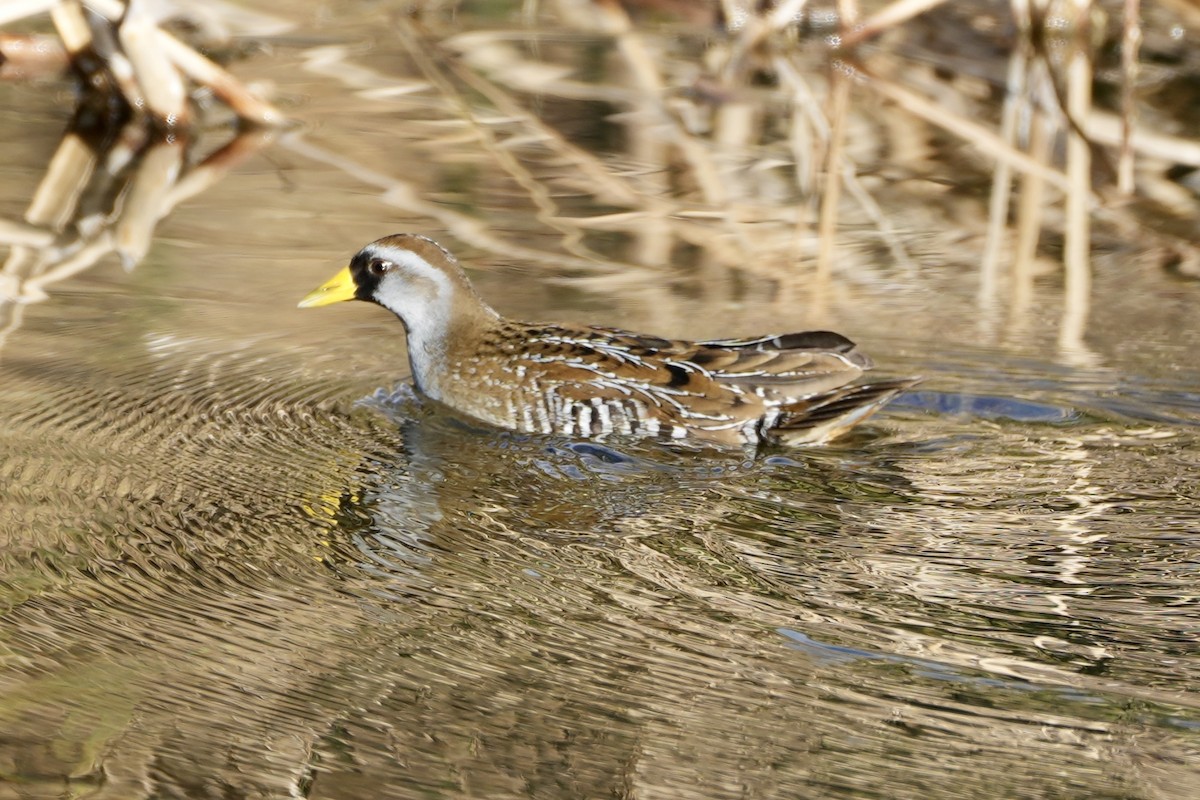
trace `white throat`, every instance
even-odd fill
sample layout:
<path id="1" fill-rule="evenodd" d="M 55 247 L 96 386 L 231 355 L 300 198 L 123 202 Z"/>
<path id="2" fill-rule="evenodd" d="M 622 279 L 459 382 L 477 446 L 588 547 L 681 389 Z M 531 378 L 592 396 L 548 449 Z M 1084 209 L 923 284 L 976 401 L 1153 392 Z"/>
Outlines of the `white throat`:
<path id="1" fill-rule="evenodd" d="M 451 326 L 455 287 L 450 277 L 418 255 L 409 251 L 397 249 L 385 249 L 378 254 L 396 265 L 380 282 L 375 293 L 375 300 L 399 317 L 404 324 L 407 334 L 407 348 L 414 379 L 422 390 L 436 398 L 438 394 L 436 375 L 436 365 L 444 361 Z"/>
<path id="2" fill-rule="evenodd" d="M 373 299 L 397 315 L 404 323 L 408 336 L 407 347 L 414 380 L 423 391 L 436 399 L 440 397 L 439 375 L 446 369 L 451 336 L 462 334 L 464 324 L 471 325 L 478 321 L 475 317 L 481 312 L 494 318 L 496 314 L 476 296 L 449 255 L 447 269 L 432 264 L 421 255 L 404 247 L 376 247 L 374 255 L 395 265 L 382 278 L 374 290 Z"/>

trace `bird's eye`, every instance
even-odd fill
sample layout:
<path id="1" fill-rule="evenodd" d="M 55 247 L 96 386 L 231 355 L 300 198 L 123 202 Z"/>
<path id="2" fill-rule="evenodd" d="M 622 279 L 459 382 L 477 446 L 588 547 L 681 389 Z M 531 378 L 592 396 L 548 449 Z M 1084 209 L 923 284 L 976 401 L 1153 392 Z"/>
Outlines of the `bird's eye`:
<path id="1" fill-rule="evenodd" d="M 385 274 L 393 266 L 392 262 L 377 258 L 369 260 L 367 267 L 368 272 L 373 276 L 378 278 Z"/>

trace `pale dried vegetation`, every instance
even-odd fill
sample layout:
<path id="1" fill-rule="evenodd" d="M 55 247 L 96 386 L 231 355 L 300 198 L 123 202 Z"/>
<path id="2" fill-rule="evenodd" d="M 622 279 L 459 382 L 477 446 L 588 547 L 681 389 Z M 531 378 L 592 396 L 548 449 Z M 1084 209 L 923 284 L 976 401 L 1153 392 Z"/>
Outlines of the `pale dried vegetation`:
<path id="1" fill-rule="evenodd" d="M 502 258 L 566 269 L 591 282 L 655 281 L 671 265 L 744 272 L 775 282 L 781 300 L 804 300 L 816 315 L 840 282 L 886 286 L 918 278 L 928 265 L 950 261 L 978 272 L 978 303 L 1018 311 L 1031 303 L 1038 274 L 1062 275 L 1062 351 L 1081 351 L 1096 258 L 1116 253 L 1127 269 L 1167 268 L 1184 277 L 1200 274 L 1196 221 L 1200 216 L 1200 142 L 1192 135 L 1196 61 L 1186 44 L 1200 26 L 1200 6 L 1190 0 L 1095 2 L 1072 0 L 952 3 L 910 0 L 860 7 L 857 0 L 693 3 L 664 0 L 527 0 L 500 27 L 469 15 L 465 4 L 432 1 L 391 17 L 388 35 L 407 50 L 412 71 L 396 75 L 365 64 L 353 47 L 312 47 L 306 67 L 378 102 L 420 94 L 430 113 L 431 136 L 468 140 L 530 207 L 529 237 L 430 198 L 421 185 L 351 161 L 292 131 L 280 141 L 294 153 L 334 164 L 377 188 L 385 204 L 432 218 L 431 226 Z M 197 86 L 219 97 L 244 122 L 268 128 L 280 119 L 274 110 L 131 3 L 124 16 L 116 0 L 6 3 L 0 22 L 48 11 L 69 54 L 88 50 L 99 19 L 111 27 L 97 81 L 141 109 L 109 152 L 97 153 L 68 134 L 24 220 L 0 224 L 0 236 L 12 249 L 0 285 L 0 304 L 44 298 L 44 288 L 116 251 L 130 268 L 144 256 L 158 218 L 271 136 L 240 139 L 196 166 L 160 150 L 164 129 L 178 141 L 192 114 L 188 99 Z M 78 202 L 99 164 L 116 158 L 138 166 L 122 172 L 121 204 L 85 220 Z M 591 146 L 549 109 L 575 105 L 613 129 L 618 145 Z M 1 42 L 10 63 L 47 58 L 44 39 L 8 36 Z M 232 34 L 274 35 L 260 20 L 248 29 L 229 23 Z M 209 5 L 208 16 L 233 20 L 234 7 Z"/>

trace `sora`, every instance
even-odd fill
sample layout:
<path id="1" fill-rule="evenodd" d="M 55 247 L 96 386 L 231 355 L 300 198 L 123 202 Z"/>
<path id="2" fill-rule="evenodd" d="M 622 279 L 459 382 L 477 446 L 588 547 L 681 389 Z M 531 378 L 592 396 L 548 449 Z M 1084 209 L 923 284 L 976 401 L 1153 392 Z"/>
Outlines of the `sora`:
<path id="1" fill-rule="evenodd" d="M 395 234 L 366 245 L 338 275 L 302 299 L 300 307 L 314 307 L 352 299 L 375 302 L 397 315 L 405 326 L 410 364 L 416 387 L 424 394 L 464 414 L 493 425 L 523 432 L 588 437 L 613 434 L 695 439 L 714 443 L 738 445 L 778 442 L 791 445 L 823 443 L 865 419 L 918 380 L 911 378 L 852 384 L 872 364 L 845 336 L 825 331 L 694 342 L 664 339 L 610 328 L 523 323 L 504 318 L 484 302 L 474 290 L 456 259 L 431 239 L 416 234 Z"/>

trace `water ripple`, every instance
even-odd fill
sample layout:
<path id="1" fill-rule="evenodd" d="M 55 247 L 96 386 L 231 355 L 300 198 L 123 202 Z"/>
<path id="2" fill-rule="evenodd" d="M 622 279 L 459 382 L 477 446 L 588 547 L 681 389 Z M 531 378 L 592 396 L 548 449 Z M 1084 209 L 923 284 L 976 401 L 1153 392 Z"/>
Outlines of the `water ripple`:
<path id="1" fill-rule="evenodd" d="M 1035 796 L 1081 748 L 1102 759 L 1136 747 L 1140 757 L 1185 764 L 1200 707 L 1175 688 L 1196 678 L 1193 533 L 1196 438 L 1186 427 L 1122 425 L 1103 415 L 1059 415 L 1056 405 L 999 400 L 947 409 L 935 393 L 891 410 L 874 427 L 838 446 L 749 457 L 636 442 L 584 443 L 486 430 L 460 421 L 398 387 L 355 402 L 342 380 L 310 377 L 287 358 L 193 341 L 152 344 L 144 358 L 93 368 L 65 362 L 5 363 L 20 389 L 3 389 L 6 499 L 0 525 L 0 592 L 10 625 L 0 649 L 8 700 L 1 714 L 31 736 L 61 739 L 80 714 L 98 714 L 108 763 L 155 776 L 165 795 L 186 796 L 204 782 L 189 764 L 222 764 L 210 779 L 277 797 L 349 780 L 367 763 L 375 779 L 438 794 L 451 775 L 470 773 L 474 796 L 584 795 L 583 786 L 637 786 L 650 797 L 690 775 L 774 774 L 770 793 L 804 797 L 814 778 L 804 767 L 767 769 L 800 753 L 820 753 L 832 794 L 921 798 L 955 769 L 980 776 L 1013 796 Z M 1113 785 L 1134 786 L 1123 766 Z"/>

